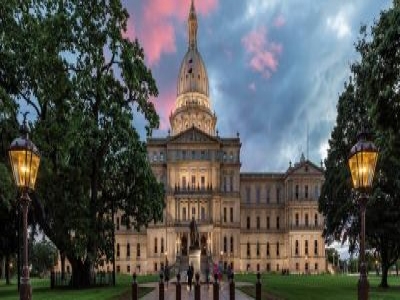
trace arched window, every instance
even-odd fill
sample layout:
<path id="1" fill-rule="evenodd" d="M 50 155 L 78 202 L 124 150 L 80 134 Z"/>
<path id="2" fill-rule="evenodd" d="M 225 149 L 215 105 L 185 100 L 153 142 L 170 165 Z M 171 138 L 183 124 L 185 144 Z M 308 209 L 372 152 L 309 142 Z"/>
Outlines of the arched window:
<path id="1" fill-rule="evenodd" d="M 140 244 L 141 243 L 137 243 L 136 256 L 139 257 L 141 256 L 140 249 L 141 251 Z"/>
<path id="2" fill-rule="evenodd" d="M 227 238 L 228 237 L 224 236 L 223 243 L 223 247 L 224 253 L 227 253 Z"/>

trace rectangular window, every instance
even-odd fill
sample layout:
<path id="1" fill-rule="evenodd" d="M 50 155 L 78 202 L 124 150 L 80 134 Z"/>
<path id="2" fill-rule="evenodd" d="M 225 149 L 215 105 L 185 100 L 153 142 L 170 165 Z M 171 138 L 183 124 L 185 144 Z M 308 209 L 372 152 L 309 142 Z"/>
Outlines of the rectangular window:
<path id="1" fill-rule="evenodd" d="M 260 202 L 260 187 L 257 187 L 256 192 L 256 201 L 258 205 Z"/>
<path id="2" fill-rule="evenodd" d="M 201 158 L 202 160 L 205 159 L 205 151 L 202 150 L 201 153 Z"/>
<path id="3" fill-rule="evenodd" d="M 297 228 L 299 225 L 299 215 L 297 212 L 295 215 L 295 224 Z"/>
<path id="4" fill-rule="evenodd" d="M 276 190 L 277 203 L 280 203 L 280 197 L 281 199 L 280 191 L 281 193 L 279 186 Z"/>
<path id="5" fill-rule="evenodd" d="M 279 242 L 277 242 L 276 245 L 276 254 L 278 258 L 280 255 L 280 251 Z"/>
<path id="6" fill-rule="evenodd" d="M 246 202 L 249 203 L 250 203 L 251 192 L 250 187 L 246 187 Z"/>
<path id="7" fill-rule="evenodd" d="M 305 240 L 305 255 L 308 255 L 308 240 Z"/>
<path id="8" fill-rule="evenodd" d="M 187 186 L 186 185 L 186 178 L 184 175 L 182 178 L 182 189 L 185 190 L 186 190 Z"/>
<path id="9" fill-rule="evenodd" d="M 141 251 L 140 244 L 141 243 L 137 243 L 137 247 L 136 256 L 139 257 L 141 256 L 140 249 Z"/>
<path id="10" fill-rule="evenodd" d="M 183 150 L 182 153 L 182 159 L 185 160 L 186 160 L 186 150 Z"/>
<path id="11" fill-rule="evenodd" d="M 269 203 L 270 203 L 270 190 L 268 186 L 266 189 L 266 202 Z"/>
<path id="12" fill-rule="evenodd" d="M 203 176 L 201 176 L 201 189 L 204 190 L 205 190 L 205 177 Z"/>
<path id="13" fill-rule="evenodd" d="M 225 236 L 224 235 L 223 244 L 224 253 L 227 253 L 227 237 Z"/>
<path id="14" fill-rule="evenodd" d="M 119 257 L 120 257 L 120 245 L 121 244 L 117 243 L 117 247 L 116 256 Z"/>
<path id="15" fill-rule="evenodd" d="M 296 185 L 295 188 L 295 199 L 299 199 L 299 185 Z"/>
<path id="16" fill-rule="evenodd" d="M 256 247 L 256 255 L 259 256 L 260 254 L 260 246 L 259 242 L 257 242 Z"/>
<path id="17" fill-rule="evenodd" d="M 130 265 L 128 265 L 127 268 L 127 272 L 129 275 L 130 271 Z"/>
<path id="18" fill-rule="evenodd" d="M 271 263 L 267 263 L 266 268 L 268 273 L 269 272 L 270 272 L 271 269 L 270 264 Z"/>
<path id="19" fill-rule="evenodd" d="M 227 221 L 227 209 L 225 206 L 223 209 L 223 222 L 226 223 Z"/>
<path id="20" fill-rule="evenodd" d="M 233 236 L 231 236 L 230 241 L 230 252 L 233 253 L 234 251 L 234 241 Z"/>
<path id="21" fill-rule="evenodd" d="M 154 252 L 155 254 L 158 253 L 158 242 L 156 237 L 154 240 Z"/>
<path id="22" fill-rule="evenodd" d="M 157 272 L 158 271 L 158 267 L 157 263 L 154 263 L 154 271 Z"/>
<path id="23" fill-rule="evenodd" d="M 279 229 L 280 227 L 280 220 L 279 215 L 276 219 L 276 228 Z"/>
<path id="24" fill-rule="evenodd" d="M 230 207 L 230 222 L 233 223 L 234 222 L 233 219 L 234 221 L 233 211 L 233 207 Z"/>
<path id="25" fill-rule="evenodd" d="M 295 263 L 297 264 L 295 266 L 297 267 L 295 267 L 297 272 L 298 270 L 299 272 L 299 263 Z"/>
<path id="26" fill-rule="evenodd" d="M 299 242 L 297 239 L 295 242 L 295 255 L 299 255 Z"/>
<path id="27" fill-rule="evenodd" d="M 317 256 L 318 256 L 318 241 L 316 240 L 314 240 L 314 255 Z"/>
<path id="28" fill-rule="evenodd" d="M 305 214 L 305 226 L 308 227 L 309 225 L 309 221 L 308 214 Z"/>
<path id="29" fill-rule="evenodd" d="M 162 152 L 160 152 L 160 161 L 164 161 L 164 153 Z"/>
<path id="30" fill-rule="evenodd" d="M 223 191 L 226 192 L 227 190 L 227 179 L 225 175 L 223 178 Z"/>
<path id="31" fill-rule="evenodd" d="M 118 265 L 117 264 L 116 269 L 117 273 L 120 273 L 120 266 Z"/>
<path id="32" fill-rule="evenodd" d="M 182 220 L 185 221 L 187 220 L 186 211 L 186 207 L 183 207 L 182 210 Z"/>
<path id="33" fill-rule="evenodd" d="M 305 185 L 305 199 L 308 199 L 308 185 Z"/>
<path id="34" fill-rule="evenodd" d="M 205 217 L 205 208 L 203 207 L 201 207 L 201 220 L 205 221 L 203 220 L 207 219 Z"/>
<path id="35" fill-rule="evenodd" d="M 270 255 L 270 245 L 268 241 L 267 244 L 267 254 L 266 252 L 268 258 Z"/>
<path id="36" fill-rule="evenodd" d="M 195 153 L 195 151 L 192 151 L 192 159 L 194 160 L 196 158 Z"/>
<path id="37" fill-rule="evenodd" d="M 256 220 L 257 224 L 256 222 L 257 229 L 260 229 L 260 218 L 258 215 Z"/>
<path id="38" fill-rule="evenodd" d="M 315 270 L 318 271 L 318 263 L 315 263 Z"/>
<path id="39" fill-rule="evenodd" d="M 195 189 L 196 187 L 196 179 L 195 175 L 192 175 L 191 179 L 192 185 L 192 189 Z"/>
<path id="40" fill-rule="evenodd" d="M 248 215 L 247 220 L 247 229 L 250 229 L 250 218 Z"/>
<path id="41" fill-rule="evenodd" d="M 247 256 L 250 257 L 250 244 L 248 241 L 247 246 Z"/>
<path id="42" fill-rule="evenodd" d="M 234 188 L 233 190 L 233 176 L 230 176 L 230 192 L 233 192 Z"/>
<path id="43" fill-rule="evenodd" d="M 129 257 L 130 257 L 130 245 L 131 244 L 127 243 L 126 250 L 126 256 Z"/>
<path id="44" fill-rule="evenodd" d="M 160 253 L 163 254 L 164 252 L 164 238 L 161 238 L 161 248 L 160 246 L 161 250 Z"/>
<path id="45" fill-rule="evenodd" d="M 116 219 L 116 230 L 119 230 L 120 228 L 120 220 L 118 216 Z"/>
<path id="46" fill-rule="evenodd" d="M 194 207 L 192 207 L 192 218 L 195 218 L 196 220 L 196 208 Z"/>
<path id="47" fill-rule="evenodd" d="M 267 217 L 267 226 L 266 224 L 268 230 L 269 228 L 270 230 L 270 217 Z"/>
<path id="48" fill-rule="evenodd" d="M 317 226 L 318 226 L 318 214 L 315 214 L 314 219 L 314 225 Z"/>

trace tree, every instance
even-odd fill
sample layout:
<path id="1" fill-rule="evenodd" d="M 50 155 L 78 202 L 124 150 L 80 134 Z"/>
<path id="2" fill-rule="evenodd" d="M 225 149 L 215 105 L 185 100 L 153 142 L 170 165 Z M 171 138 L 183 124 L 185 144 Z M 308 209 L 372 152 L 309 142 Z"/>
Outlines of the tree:
<path id="1" fill-rule="evenodd" d="M 3 32 L 5 49 L 11 49 L 16 57 L 11 69 L 18 69 L 22 75 L 18 79 L 15 93 L 10 96 L 15 101 L 22 98 L 38 118 L 31 121 L 32 138 L 42 153 L 42 159 L 38 177 L 36 192 L 31 195 L 34 217 L 45 233 L 68 259 L 72 267 L 73 287 L 85 287 L 91 284 L 90 275 L 99 259 L 111 259 L 112 234 L 111 207 L 112 202 L 139 227 L 162 218 L 164 187 L 156 181 L 147 159 L 146 148 L 132 124 L 136 111 L 143 114 L 148 122 L 146 129 L 148 135 L 160 123 L 153 104 L 148 98 L 157 96 L 158 92 L 151 72 L 144 63 L 144 53 L 137 40 L 131 41 L 123 37 L 129 15 L 118 0 L 85 2 L 73 0 L 63 1 L 50 0 L 32 1 L 25 0 L 22 5 L 10 4 L 17 31 Z M 9 71 L 4 78 L 12 77 Z M 15 32 L 20 33 L 18 37 L 13 36 Z"/>
<path id="2" fill-rule="evenodd" d="M 50 271 L 52 267 L 56 266 L 58 256 L 57 249 L 54 244 L 44 238 L 43 240 L 39 241 L 34 241 L 33 244 L 32 251 L 30 255 L 30 260 L 32 264 L 32 273 L 35 273 L 42 277 L 46 272 Z"/>
<path id="3" fill-rule="evenodd" d="M 349 238 L 352 252 L 355 248 L 360 230 L 357 203 L 358 195 L 352 189 L 347 162 L 347 158 L 351 147 L 356 141 L 356 134 L 363 126 L 373 131 L 375 142 L 379 149 L 379 155 L 375 180 L 372 194 L 367 204 L 366 225 L 366 237 L 369 247 L 376 250 L 381 257 L 382 275 L 380 286 L 387 287 L 387 276 L 389 268 L 399 258 L 400 252 L 400 199 L 399 195 L 400 179 L 400 137 L 397 125 L 400 117 L 397 112 L 399 100 L 400 56 L 398 49 L 400 35 L 398 28 L 400 17 L 400 1 L 394 1 L 394 7 L 381 13 L 381 17 L 372 28 L 372 36 L 370 37 L 365 26 L 361 30 L 362 35 L 355 48 L 361 55 L 361 60 L 351 65 L 352 77 L 339 98 L 337 120 L 329 142 L 328 156 L 325 162 L 326 167 L 324 184 L 319 202 L 320 210 L 326 218 L 326 227 L 323 233 L 328 241 Z M 388 102 L 392 105 L 392 109 L 388 108 Z"/>

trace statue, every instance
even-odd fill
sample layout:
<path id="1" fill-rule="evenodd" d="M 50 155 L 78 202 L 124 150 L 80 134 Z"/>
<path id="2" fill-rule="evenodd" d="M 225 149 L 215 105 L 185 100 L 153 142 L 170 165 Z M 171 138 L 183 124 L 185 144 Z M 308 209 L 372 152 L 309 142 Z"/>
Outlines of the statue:
<path id="1" fill-rule="evenodd" d="M 190 241 L 191 243 L 190 248 L 193 249 L 199 249 L 199 234 L 196 222 L 193 216 L 192 219 L 190 223 Z"/>

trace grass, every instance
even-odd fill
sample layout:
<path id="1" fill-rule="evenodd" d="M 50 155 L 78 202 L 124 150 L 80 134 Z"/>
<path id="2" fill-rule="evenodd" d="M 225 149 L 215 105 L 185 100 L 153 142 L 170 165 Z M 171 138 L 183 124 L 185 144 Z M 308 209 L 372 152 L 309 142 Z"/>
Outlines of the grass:
<path id="1" fill-rule="evenodd" d="M 264 274 L 261 278 L 262 288 L 262 299 L 283 299 L 288 300 L 292 299 L 301 300 L 319 300 L 323 299 L 330 300 L 332 299 L 349 300 L 357 299 L 357 286 L 358 276 L 336 275 L 310 275 L 306 276 L 294 275 L 287 276 L 277 275 L 268 275 Z M 389 300 L 400 299 L 400 277 L 389 277 L 388 282 L 391 288 L 385 289 L 379 288 L 380 277 L 372 275 L 368 277 L 370 285 L 370 300 Z M 239 274 L 235 276 L 235 281 L 256 283 L 256 275 L 252 274 Z M 240 290 L 255 298 L 255 285 L 247 287 L 241 287 Z"/>
<path id="2" fill-rule="evenodd" d="M 121 300 L 130 299 L 131 293 L 131 277 L 126 275 L 117 275 L 115 287 L 97 287 L 81 290 L 74 290 L 62 288 L 51 290 L 49 279 L 40 279 L 32 278 L 31 280 L 33 300 L 46 300 L 50 299 L 59 300 L 75 299 L 86 300 Z M 17 283 L 15 278 L 10 286 L 6 286 L 3 280 L 0 283 L 0 299 L 5 300 L 19 300 L 19 295 L 17 291 Z M 137 279 L 138 283 L 157 282 L 158 278 L 157 276 L 149 275 L 147 276 L 138 276 Z M 139 298 L 152 290 L 152 288 L 144 287 L 139 287 Z"/>

